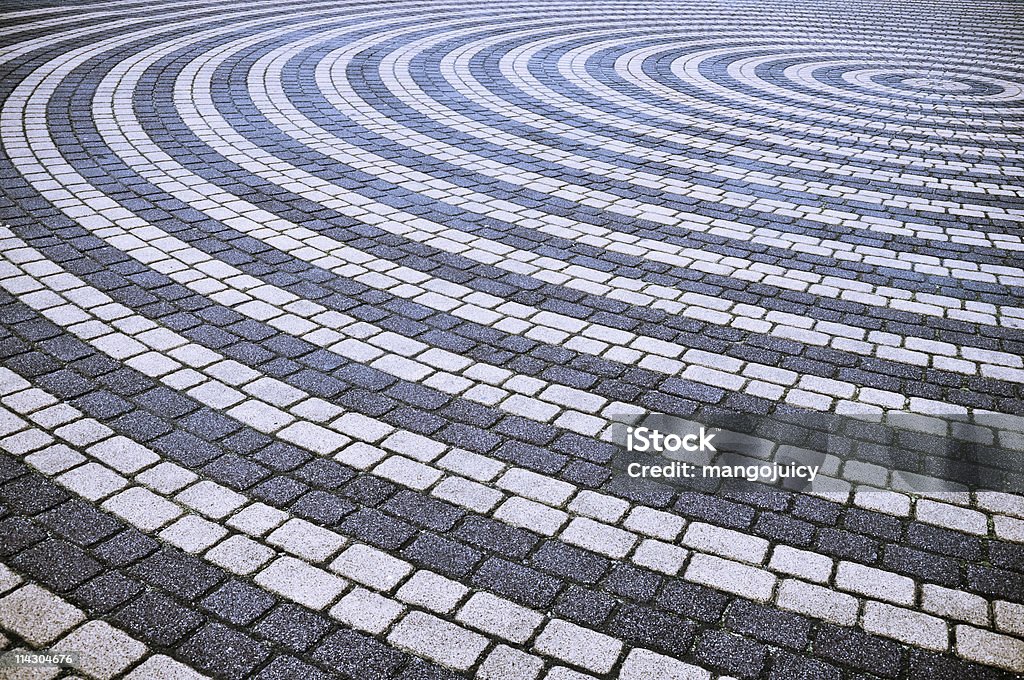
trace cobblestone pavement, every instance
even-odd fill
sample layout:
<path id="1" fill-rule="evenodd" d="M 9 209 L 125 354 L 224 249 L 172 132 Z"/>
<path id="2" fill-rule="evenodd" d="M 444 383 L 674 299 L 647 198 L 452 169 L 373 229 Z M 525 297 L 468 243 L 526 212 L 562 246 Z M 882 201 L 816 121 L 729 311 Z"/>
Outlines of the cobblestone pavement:
<path id="1" fill-rule="evenodd" d="M 886 471 L 876 465 L 830 493 L 633 491 L 610 474 L 609 416 L 640 410 L 699 417 L 715 412 L 776 413 L 788 406 L 834 412 L 1023 413 L 1024 7 L 1020 3 L 538 0 L 244 1 L 44 3 L 7 0 L 0 11 L 0 630 L 3 649 L 80 651 L 79 672 L 94 678 L 580 678 L 668 679 L 1005 678 L 1024 672 L 1024 497 L 990 490 L 932 495 L 884 490 Z M 0 677 L 45 678 L 72 671 L 3 668 Z M 1011 419 L 1006 441 L 1020 443 L 1021 421 Z"/>

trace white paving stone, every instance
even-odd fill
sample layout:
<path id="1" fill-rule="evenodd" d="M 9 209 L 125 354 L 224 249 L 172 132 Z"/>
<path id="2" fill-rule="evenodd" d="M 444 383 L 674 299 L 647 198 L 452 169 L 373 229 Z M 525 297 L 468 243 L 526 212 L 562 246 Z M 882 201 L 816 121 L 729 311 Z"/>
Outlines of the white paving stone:
<path id="1" fill-rule="evenodd" d="M 312 609 L 322 609 L 339 595 L 347 584 L 345 580 L 292 557 L 281 557 L 256 574 L 255 579 L 258 584 L 295 602 Z"/>
<path id="2" fill-rule="evenodd" d="M 63 638 L 52 647 L 53 651 L 77 652 L 76 668 L 91 677 L 101 680 L 109 680 L 121 673 L 142 657 L 146 650 L 145 645 L 123 632 L 102 621 L 89 621 Z"/>
<path id="3" fill-rule="evenodd" d="M 541 653 L 599 674 L 609 672 L 621 654 L 623 643 L 611 637 L 563 620 L 552 619 L 544 628 L 537 637 L 533 647 Z"/>
<path id="4" fill-rule="evenodd" d="M 529 638 L 542 622 L 543 618 L 541 614 L 489 593 L 477 592 L 457 611 L 456 620 L 485 633 L 516 643 L 523 643 Z"/>
<path id="5" fill-rule="evenodd" d="M 456 581 L 451 580 L 429 571 L 420 570 L 407 580 L 396 593 L 398 599 L 410 604 L 428 609 L 443 614 L 451 612 L 469 591 L 467 587 Z"/>
<path id="6" fill-rule="evenodd" d="M 761 569 L 711 555 L 703 554 L 694 554 L 685 572 L 685 579 L 757 601 L 767 601 L 771 599 L 776 580 L 775 576 Z"/>
<path id="7" fill-rule="evenodd" d="M 622 665 L 618 676 L 620 680 L 710 680 L 711 675 L 707 670 L 671 657 L 640 648 L 635 648 L 630 651 Z"/>
<path id="8" fill-rule="evenodd" d="M 385 552 L 369 546 L 358 544 L 350 547 L 342 552 L 330 565 L 330 569 L 352 580 L 381 591 L 390 591 L 408 574 L 413 570 L 412 565 Z"/>
<path id="9" fill-rule="evenodd" d="M 373 634 L 379 634 L 386 630 L 390 624 L 402 614 L 405 608 L 401 604 L 390 599 L 362 588 L 357 587 L 345 595 L 329 612 L 332 617 L 346 625 Z"/>
<path id="10" fill-rule="evenodd" d="M 858 600 L 850 595 L 834 591 L 828 588 L 793 579 L 784 579 L 780 585 L 776 603 L 779 607 L 793 611 L 840 625 L 851 626 L 857 621 Z"/>
<path id="11" fill-rule="evenodd" d="M 33 645 L 44 645 L 50 643 L 85 619 L 81 610 L 73 606 L 61 598 L 32 583 L 21 586 L 0 599 L 0 627 L 17 634 Z"/>
<path id="12" fill-rule="evenodd" d="M 455 624 L 422 612 L 414 611 L 405 616 L 392 630 L 387 637 L 389 642 L 397 647 L 408 650 L 456 670 L 465 670 L 474 664 L 487 646 L 488 642 L 486 638 Z"/>

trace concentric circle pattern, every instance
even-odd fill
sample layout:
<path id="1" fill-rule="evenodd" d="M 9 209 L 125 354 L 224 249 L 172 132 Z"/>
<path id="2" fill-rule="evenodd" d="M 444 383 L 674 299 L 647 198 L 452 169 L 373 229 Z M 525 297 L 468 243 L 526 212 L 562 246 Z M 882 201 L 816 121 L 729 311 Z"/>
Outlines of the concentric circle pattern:
<path id="1" fill-rule="evenodd" d="M 612 417 L 653 411 L 701 420 L 730 413 L 1005 414 L 999 444 L 1020 450 L 1024 439 L 1024 6 L 1014 1 L 889 3 L 618 0 L 173 1 L 7 2 L 0 14 L 0 650 L 77 652 L 77 672 L 96 678 L 552 678 L 694 679 L 1001 678 L 1024 672 L 1024 497 L 1000 492 L 921 493 L 892 487 L 884 465 L 847 464 L 830 493 L 699 493 L 628 488 L 609 472 Z M 71 672 L 39 665 L 40 678 Z"/>

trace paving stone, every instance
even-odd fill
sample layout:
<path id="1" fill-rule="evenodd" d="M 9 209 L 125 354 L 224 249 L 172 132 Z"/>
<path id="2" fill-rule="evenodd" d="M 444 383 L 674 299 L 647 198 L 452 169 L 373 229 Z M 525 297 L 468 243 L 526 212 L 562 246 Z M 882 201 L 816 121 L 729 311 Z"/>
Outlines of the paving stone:
<path id="1" fill-rule="evenodd" d="M 185 636 L 200 625 L 203 620 L 196 612 L 181 606 L 171 599 L 152 590 L 144 593 L 114 615 L 113 622 L 144 643 L 162 645 L 172 645 L 178 643 Z"/>
<path id="2" fill-rule="evenodd" d="M 252 628 L 256 633 L 296 653 L 308 650 L 330 630 L 331 626 L 326 618 L 310 612 L 304 608 L 289 604 L 277 605 Z"/>
<path id="3" fill-rule="evenodd" d="M 468 592 L 468 588 L 459 583 L 425 570 L 416 572 L 397 592 L 397 598 L 410 604 L 426 608 L 439 613 L 447 613 L 453 611 L 458 603 Z"/>
<path id="4" fill-rule="evenodd" d="M 956 648 L 959 655 L 972 661 L 1005 669 L 1010 671 L 1019 672 L 1024 651 L 1024 643 L 1017 639 L 965 625 L 958 625 L 955 629 Z"/>
<path id="5" fill-rule="evenodd" d="M 155 655 L 148 658 L 124 678 L 128 680 L 171 680 L 175 679 L 186 680 L 201 680 L 205 676 L 195 671 L 184 664 L 164 655 Z"/>
<path id="6" fill-rule="evenodd" d="M 538 651 L 597 673 L 608 673 L 618 658 L 622 649 L 622 643 L 608 636 L 592 631 L 562 620 L 555 619 L 548 622 L 535 641 L 534 646 Z"/>
<path id="7" fill-rule="evenodd" d="M 842 628 L 826 625 L 818 629 L 815 639 L 816 646 L 821 649 L 822 655 L 829 659 L 870 672 L 883 677 L 898 677 L 903 661 L 903 652 L 897 643 L 872 636 L 852 628 Z"/>
<path id="8" fill-rule="evenodd" d="M 76 667 L 91 677 L 107 680 L 117 676 L 142 657 L 146 650 L 145 645 L 102 621 L 89 621 L 63 638 L 51 648 L 55 651 L 73 651 L 82 654 L 76 661 Z"/>
<path id="9" fill-rule="evenodd" d="M 709 555 L 695 554 L 685 572 L 685 578 L 690 581 L 759 601 L 766 601 L 770 599 L 777 579 L 766 571 Z"/>
<path id="10" fill-rule="evenodd" d="M 841 589 L 899 604 L 910 605 L 914 603 L 915 597 L 915 585 L 912 579 L 851 562 L 839 562 L 835 579 L 836 585 Z"/>
<path id="11" fill-rule="evenodd" d="M 677 657 L 685 655 L 690 648 L 698 627 L 692 622 L 647 606 L 623 603 L 616 611 L 610 619 L 607 631 L 628 644 L 653 649 Z"/>
<path id="12" fill-rule="evenodd" d="M 262 591 L 243 582 L 232 579 L 200 601 L 200 606 L 235 625 L 244 626 L 248 625 L 261 616 L 274 605 L 275 599 Z"/>
<path id="13" fill-rule="evenodd" d="M 243 634 L 219 624 L 209 624 L 195 633 L 181 648 L 182 656 L 201 670 L 227 678 L 242 678 L 247 676 L 269 656 L 270 646 L 256 641 Z"/>
<path id="14" fill-rule="evenodd" d="M 807 644 L 812 623 L 803 617 L 758 604 L 741 600 L 735 600 L 726 612 L 725 624 L 731 630 L 766 643 L 790 648 L 796 650 L 802 650 Z"/>
<path id="15" fill-rule="evenodd" d="M 698 660 L 740 678 L 752 678 L 759 675 L 766 662 L 768 650 L 763 646 L 741 637 L 721 631 L 709 631 L 701 637 L 696 646 L 694 654 Z"/>
<path id="16" fill-rule="evenodd" d="M 344 580 L 294 558 L 280 557 L 255 575 L 255 579 L 258 584 L 299 604 L 315 609 L 322 609 L 342 591 L 346 584 Z"/>
<path id="17" fill-rule="evenodd" d="M 330 611 L 331 616 L 347 626 L 373 634 L 380 634 L 405 611 L 402 605 L 394 601 L 362 588 L 355 588 L 344 596 Z"/>
<path id="18" fill-rule="evenodd" d="M 791 579 L 785 579 L 780 583 L 777 600 L 778 607 L 842 625 L 851 625 L 856 621 L 858 603 L 855 597 L 818 586 Z"/>
<path id="19" fill-rule="evenodd" d="M 456 620 L 481 631 L 515 643 L 523 643 L 528 639 L 544 619 L 540 614 L 509 601 L 483 592 L 474 594 L 456 613 Z"/>
<path id="20" fill-rule="evenodd" d="M 543 667 L 543 660 L 503 645 L 494 648 L 481 664 L 476 675 L 483 680 L 533 680 L 538 677 Z"/>
<path id="21" fill-rule="evenodd" d="M 361 545 L 354 545 L 342 552 L 330 565 L 331 570 L 353 580 L 381 591 L 391 590 L 398 583 L 412 570 L 411 566 L 407 563 L 372 547 Z"/>
<path id="22" fill-rule="evenodd" d="M 638 680 L 655 677 L 676 680 L 701 680 L 708 679 L 712 676 L 705 669 L 662 655 L 646 650 L 637 648 L 630 651 L 622 665 L 618 676 L 624 680 Z"/>
<path id="23" fill-rule="evenodd" d="M 877 602 L 866 602 L 861 623 L 866 631 L 899 640 L 915 646 L 944 652 L 948 646 L 948 631 L 944 622 L 936 617 Z"/>
<path id="24" fill-rule="evenodd" d="M 85 619 L 81 611 L 60 598 L 30 582 L 0 598 L 0 624 L 7 630 L 13 632 L 34 645 L 42 645 L 50 643 Z"/>
<path id="25" fill-rule="evenodd" d="M 460 670 L 466 670 L 478 659 L 488 643 L 486 638 L 449 622 L 421 612 L 411 612 L 398 623 L 388 635 L 389 642 L 401 648 L 407 649 L 444 665 Z"/>
<path id="26" fill-rule="evenodd" d="M 637 541 L 636 536 L 626 531 L 585 518 L 576 518 L 562 531 L 561 538 L 565 542 L 615 558 L 623 558 Z"/>

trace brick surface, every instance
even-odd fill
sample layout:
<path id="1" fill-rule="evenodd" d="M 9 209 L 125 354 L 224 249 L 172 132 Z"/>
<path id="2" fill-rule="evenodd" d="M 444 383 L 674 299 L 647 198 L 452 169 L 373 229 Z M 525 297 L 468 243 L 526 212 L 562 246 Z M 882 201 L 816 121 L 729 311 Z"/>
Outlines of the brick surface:
<path id="1" fill-rule="evenodd" d="M 863 6 L 843 4 L 564 3 L 273 5 L 88 0 L 74 5 L 25 2 L 5 13 L 0 58 L 0 502 L 0 647 L 87 646 L 85 675 L 134 678 L 678 678 L 997 678 L 1023 672 L 1024 506 L 1018 477 L 985 467 L 1024 449 L 1024 269 L 1021 264 L 1019 11 L 987 0 Z M 710 426 L 719 448 L 677 458 L 820 463 L 816 481 L 758 487 L 735 481 L 634 478 L 621 446 L 624 423 Z M 955 32 L 934 19 L 956 15 Z"/>

